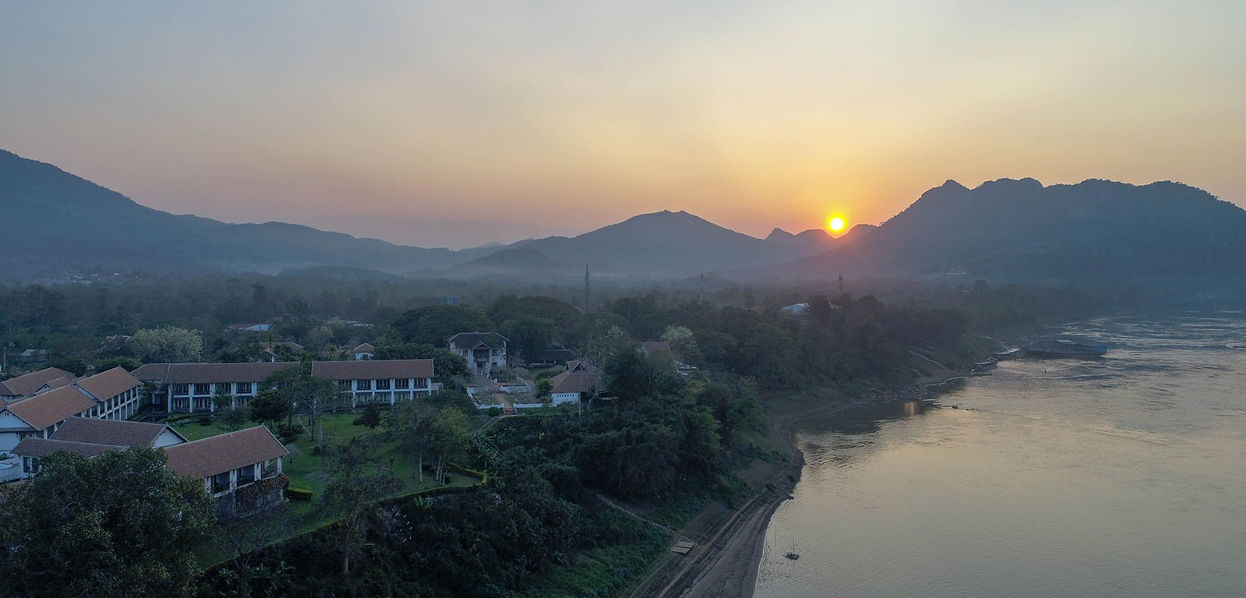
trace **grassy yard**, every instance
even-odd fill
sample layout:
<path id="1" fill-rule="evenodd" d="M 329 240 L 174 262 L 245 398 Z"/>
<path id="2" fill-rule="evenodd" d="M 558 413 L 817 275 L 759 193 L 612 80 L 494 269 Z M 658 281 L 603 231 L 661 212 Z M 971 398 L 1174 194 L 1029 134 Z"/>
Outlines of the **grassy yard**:
<path id="1" fill-rule="evenodd" d="M 258 543 L 264 545 L 317 529 L 331 523 L 335 517 L 322 509 L 320 501 L 328 481 L 329 456 L 315 454 L 316 440 L 310 432 L 304 432 L 296 441 L 286 445 L 291 454 L 283 460 L 283 470 L 290 480 L 291 487 L 311 489 L 314 494 L 311 502 L 290 501 L 277 513 L 262 514 L 262 518 L 280 520 L 281 525 L 274 525 L 272 535 Z M 365 426 L 353 424 L 356 414 L 347 413 L 323 416 L 323 427 L 326 446 L 343 444 L 358 436 L 372 434 L 377 441 L 377 460 L 394 471 L 402 485 L 390 498 L 410 495 L 442 487 L 431 475 L 418 476 L 415 460 L 397 450 L 397 442 L 386 438 L 383 429 L 370 430 Z M 172 424 L 189 441 L 229 432 L 216 421 L 208 425 L 201 425 L 196 419 Z M 450 487 L 470 486 L 482 481 L 476 477 L 454 472 L 447 475 Z M 208 566 L 224 561 L 227 556 L 218 550 L 209 550 L 201 556 Z M 305 418 L 299 418 L 306 430 L 309 426 Z M 246 520 L 240 525 L 252 525 L 254 521 Z"/>

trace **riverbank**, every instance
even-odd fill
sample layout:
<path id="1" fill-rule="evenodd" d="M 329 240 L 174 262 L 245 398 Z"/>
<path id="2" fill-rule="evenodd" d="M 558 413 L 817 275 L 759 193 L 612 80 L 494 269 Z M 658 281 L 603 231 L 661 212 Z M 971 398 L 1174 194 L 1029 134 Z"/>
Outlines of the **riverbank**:
<path id="1" fill-rule="evenodd" d="M 767 408 L 775 433 L 789 453 L 787 464 L 777 468 L 766 488 L 734 513 L 719 529 L 717 534 L 696 554 L 690 553 L 680 570 L 675 574 L 665 573 L 671 580 L 660 588 L 651 587 L 648 596 L 667 597 L 701 597 L 752 598 L 764 550 L 766 534 L 771 518 L 783 501 L 788 500 L 800 478 L 805 461 L 796 444 L 797 429 L 810 421 L 833 416 L 846 411 L 896 402 L 928 399 L 966 377 L 958 372 L 943 378 L 927 378 L 899 391 L 879 392 L 865 397 L 813 405 L 791 398 L 768 401 Z"/>

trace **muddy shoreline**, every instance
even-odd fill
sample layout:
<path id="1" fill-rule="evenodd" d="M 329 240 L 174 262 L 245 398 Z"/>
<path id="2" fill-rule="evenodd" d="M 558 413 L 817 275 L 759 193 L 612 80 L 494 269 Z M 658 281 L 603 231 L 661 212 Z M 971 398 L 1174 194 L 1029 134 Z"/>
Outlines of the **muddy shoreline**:
<path id="1" fill-rule="evenodd" d="M 811 421 L 855 409 L 915 400 L 929 400 L 948 390 L 955 388 L 967 377 L 962 374 L 955 374 L 942 379 L 924 380 L 899 391 L 883 392 L 852 400 L 802 408 L 792 408 L 771 414 L 773 428 L 789 452 L 789 462 L 771 481 L 769 489 L 755 497 L 721 528 L 714 541 L 668 585 L 652 596 L 673 596 L 752 598 L 764 550 L 766 534 L 771 518 L 783 501 L 788 500 L 800 478 L 805 462 L 803 455 L 796 446 L 796 431 Z"/>

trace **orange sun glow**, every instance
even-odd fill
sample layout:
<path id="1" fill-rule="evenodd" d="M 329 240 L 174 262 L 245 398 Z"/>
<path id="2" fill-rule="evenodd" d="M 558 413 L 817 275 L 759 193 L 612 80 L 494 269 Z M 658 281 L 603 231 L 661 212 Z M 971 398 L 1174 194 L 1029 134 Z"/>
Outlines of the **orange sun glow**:
<path id="1" fill-rule="evenodd" d="M 845 222 L 843 218 L 838 216 L 830 218 L 827 225 L 830 230 L 834 232 L 839 232 L 843 230 L 845 226 Z"/>

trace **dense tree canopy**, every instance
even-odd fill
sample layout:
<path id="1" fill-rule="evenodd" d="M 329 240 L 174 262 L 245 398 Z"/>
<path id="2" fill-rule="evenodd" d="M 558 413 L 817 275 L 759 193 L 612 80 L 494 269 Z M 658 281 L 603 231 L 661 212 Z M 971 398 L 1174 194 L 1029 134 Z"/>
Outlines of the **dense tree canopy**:
<path id="1" fill-rule="evenodd" d="M 213 519 L 211 504 L 201 481 L 180 478 L 166 468 L 164 453 L 158 449 L 139 448 L 111 452 L 89 459 L 61 452 L 41 459 L 43 470 L 26 484 L 6 489 L 4 517 L 0 517 L 0 596 L 142 596 L 160 597 L 188 595 L 199 572 L 194 550 L 205 538 Z"/>
<path id="2" fill-rule="evenodd" d="M 169 326 L 156 329 L 141 329 L 135 332 L 131 340 L 136 348 L 137 356 L 144 362 L 193 362 L 201 360 L 204 348 L 202 335 L 199 331 Z"/>

